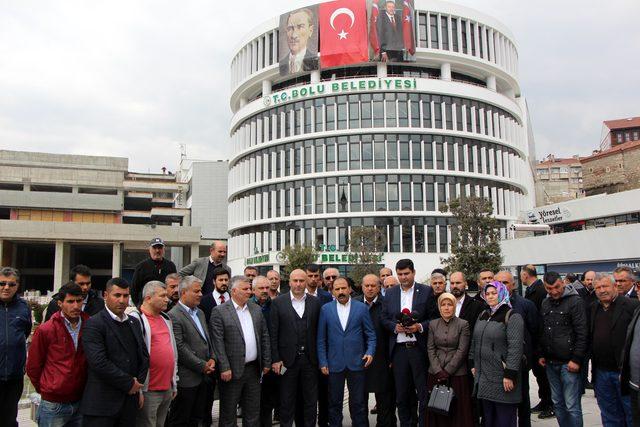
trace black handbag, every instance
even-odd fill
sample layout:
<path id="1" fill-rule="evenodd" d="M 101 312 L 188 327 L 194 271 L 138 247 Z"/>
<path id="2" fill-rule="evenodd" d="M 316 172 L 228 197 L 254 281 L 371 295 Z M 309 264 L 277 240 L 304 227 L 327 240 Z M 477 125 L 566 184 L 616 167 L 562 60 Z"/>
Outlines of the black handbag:
<path id="1" fill-rule="evenodd" d="M 445 384 L 436 384 L 431 391 L 427 407 L 427 410 L 442 415 L 449 415 L 450 413 L 451 405 L 455 396 L 453 389 Z"/>

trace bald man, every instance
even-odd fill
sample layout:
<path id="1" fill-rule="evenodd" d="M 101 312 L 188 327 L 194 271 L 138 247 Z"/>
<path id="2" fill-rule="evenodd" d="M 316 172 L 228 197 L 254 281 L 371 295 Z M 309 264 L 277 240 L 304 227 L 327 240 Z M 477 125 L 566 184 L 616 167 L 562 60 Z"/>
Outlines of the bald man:
<path id="1" fill-rule="evenodd" d="M 386 278 L 385 278 L 383 282 L 383 287 L 385 290 L 393 287 L 399 285 L 399 280 L 394 276 L 390 276 Z"/>
<path id="2" fill-rule="evenodd" d="M 184 277 L 192 275 L 198 277 L 202 282 L 202 293 L 203 297 L 211 293 L 214 289 L 213 278 L 213 271 L 218 267 L 224 267 L 229 273 L 229 277 L 231 277 L 231 270 L 224 262 L 227 255 L 227 246 L 225 242 L 221 241 L 214 241 L 211 245 L 209 250 L 210 254 L 209 256 L 196 259 L 196 260 L 184 267 L 178 272 L 181 277 Z"/>
<path id="3" fill-rule="evenodd" d="M 315 297 L 306 293 L 308 278 L 304 270 L 296 269 L 289 274 L 290 292 L 280 295 L 272 302 L 270 315 L 271 325 L 272 371 L 277 375 L 281 375 L 280 390 L 280 422 L 283 427 L 290 427 L 293 423 L 296 405 L 303 405 L 304 425 L 309 426 L 316 425 L 318 390 L 318 377 L 317 338 L 318 320 L 321 306 L 319 300 Z"/>

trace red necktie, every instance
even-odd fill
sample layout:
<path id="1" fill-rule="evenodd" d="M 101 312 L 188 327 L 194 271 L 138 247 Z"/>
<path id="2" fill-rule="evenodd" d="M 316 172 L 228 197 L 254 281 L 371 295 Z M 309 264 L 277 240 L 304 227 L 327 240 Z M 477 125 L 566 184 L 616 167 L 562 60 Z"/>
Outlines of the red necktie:
<path id="1" fill-rule="evenodd" d="M 225 302 L 225 298 L 224 295 L 221 295 L 220 298 L 220 304 L 223 304 Z"/>

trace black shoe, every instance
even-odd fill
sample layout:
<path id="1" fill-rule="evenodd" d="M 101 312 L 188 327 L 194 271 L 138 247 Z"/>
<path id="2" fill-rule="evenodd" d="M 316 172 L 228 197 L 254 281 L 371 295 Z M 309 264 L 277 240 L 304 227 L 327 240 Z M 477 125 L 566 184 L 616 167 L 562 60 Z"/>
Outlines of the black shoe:
<path id="1" fill-rule="evenodd" d="M 554 410 L 549 408 L 539 413 L 538 418 L 540 419 L 544 419 L 555 418 L 556 416 Z"/>
<path id="2" fill-rule="evenodd" d="M 593 383 L 588 381 L 585 385 L 585 389 L 593 390 Z"/>
<path id="3" fill-rule="evenodd" d="M 531 413 L 538 413 L 543 412 L 546 408 L 546 406 L 541 402 L 535 406 L 531 408 Z"/>
<path id="4" fill-rule="evenodd" d="M 376 405 L 370 410 L 370 414 L 377 414 L 378 410 L 377 412 L 377 405 Z"/>

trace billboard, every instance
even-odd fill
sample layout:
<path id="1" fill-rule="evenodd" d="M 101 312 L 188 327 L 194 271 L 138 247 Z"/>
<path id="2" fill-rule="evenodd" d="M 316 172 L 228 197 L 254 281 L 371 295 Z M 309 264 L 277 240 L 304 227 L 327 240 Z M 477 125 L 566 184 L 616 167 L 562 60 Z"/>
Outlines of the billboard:
<path id="1" fill-rule="evenodd" d="M 369 34 L 370 56 L 371 61 L 394 62 L 400 62 L 413 61 L 416 49 L 415 37 L 414 8 L 414 0 L 370 0 L 369 27 Z"/>
<path id="2" fill-rule="evenodd" d="M 317 70 L 319 65 L 318 52 L 318 4 L 295 10 L 280 16 L 279 28 L 278 53 L 280 75 L 285 76 L 310 71 Z"/>

